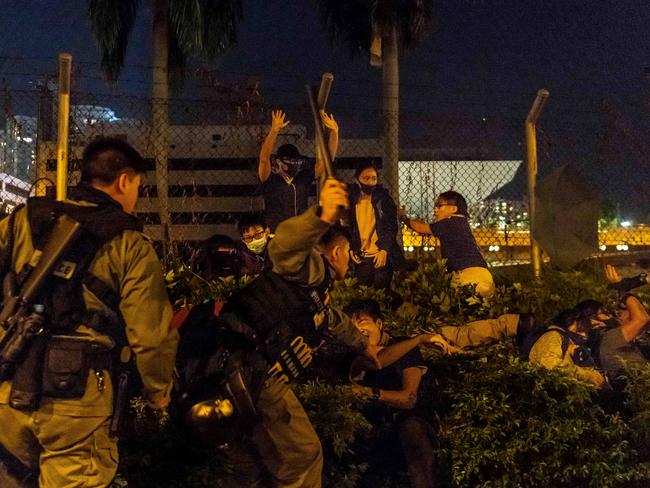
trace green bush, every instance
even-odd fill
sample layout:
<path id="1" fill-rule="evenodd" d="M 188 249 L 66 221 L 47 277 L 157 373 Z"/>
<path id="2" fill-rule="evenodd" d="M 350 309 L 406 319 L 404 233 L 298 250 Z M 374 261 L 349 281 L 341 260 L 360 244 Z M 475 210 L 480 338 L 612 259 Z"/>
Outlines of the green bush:
<path id="1" fill-rule="evenodd" d="M 607 407 L 592 389 L 557 372 L 544 370 L 518 360 L 507 342 L 477 349 L 473 353 L 448 357 L 432 349 L 424 352 L 436 389 L 429 391 L 432 407 L 441 419 L 439 459 L 449 459 L 450 484 L 455 487 L 613 487 L 638 488 L 650 485 L 650 369 L 630 371 L 630 382 L 617 410 Z M 348 280 L 337 285 L 332 295 L 336 306 L 343 306 L 353 299 L 367 297 L 379 300 L 386 315 L 385 325 L 395 335 L 402 335 L 512 312 L 532 312 L 542 321 L 583 299 L 594 298 L 613 305 L 616 298 L 600 277 L 587 271 L 563 272 L 545 269 L 542 282 L 534 282 L 527 271 L 497 273 L 498 294 L 489 302 L 476 296 L 471 287 L 452 289 L 443 262 L 426 261 L 402 281 L 397 289 L 406 302 L 396 311 L 390 311 L 390 299 L 383 293 Z M 386 442 L 391 424 L 371 425 L 346 387 L 332 380 L 327 364 L 338 360 L 329 356 L 318 359 L 306 380 L 295 388 L 321 439 L 325 455 L 324 480 L 329 487 L 358 487 L 368 475 L 373 443 Z M 178 486 L 193 487 L 228 486 L 227 470 L 216 453 L 180 456 L 177 440 L 168 428 L 146 430 L 123 447 L 120 486 Z M 195 304 L 209 298 L 223 299 L 243 284 L 230 278 L 207 283 L 181 266 L 167 276 L 175 304 Z M 373 486 L 409 486 L 401 465 L 397 462 L 386 465 Z M 648 304 L 650 296 L 645 286 L 638 294 Z"/>

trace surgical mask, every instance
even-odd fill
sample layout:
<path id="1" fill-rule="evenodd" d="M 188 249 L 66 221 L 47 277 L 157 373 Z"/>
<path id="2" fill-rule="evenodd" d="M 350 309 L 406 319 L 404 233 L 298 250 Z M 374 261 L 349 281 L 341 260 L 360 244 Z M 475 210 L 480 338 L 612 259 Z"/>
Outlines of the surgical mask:
<path id="1" fill-rule="evenodd" d="M 255 239 L 250 242 L 245 243 L 248 249 L 252 252 L 259 255 L 263 253 L 265 249 L 268 240 L 268 236 L 265 236 L 258 239 Z"/>
<path id="2" fill-rule="evenodd" d="M 358 182 L 360 183 L 358 183 L 360 187 L 362 192 L 367 195 L 372 195 L 376 189 L 376 185 L 369 185 L 365 184 Z"/>

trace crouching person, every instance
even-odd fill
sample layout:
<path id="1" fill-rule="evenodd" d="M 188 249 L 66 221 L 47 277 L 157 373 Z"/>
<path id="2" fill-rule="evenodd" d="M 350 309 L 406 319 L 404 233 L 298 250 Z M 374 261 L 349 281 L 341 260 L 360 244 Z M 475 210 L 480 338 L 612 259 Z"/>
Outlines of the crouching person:
<path id="1" fill-rule="evenodd" d="M 351 387 L 356 395 L 379 408 L 379 415 L 387 414 L 396 417 L 399 441 L 407 466 L 410 483 L 413 488 L 427 488 L 441 486 L 439 482 L 441 467 L 436 465 L 435 451 L 438 443 L 433 411 L 425 406 L 421 392 L 424 383 L 423 378 L 428 371 L 417 345 L 423 344 L 434 344 L 446 349 L 447 343 L 437 334 L 425 334 L 411 338 L 392 338 L 382 329 L 382 315 L 378 303 L 373 300 L 359 300 L 351 303 L 345 310 L 352 318 L 354 324 L 368 340 L 369 344 L 383 347 L 382 364 L 387 364 L 381 370 L 369 369 L 367 359 L 360 357 L 354 360 L 350 368 L 350 379 L 356 383 Z"/>

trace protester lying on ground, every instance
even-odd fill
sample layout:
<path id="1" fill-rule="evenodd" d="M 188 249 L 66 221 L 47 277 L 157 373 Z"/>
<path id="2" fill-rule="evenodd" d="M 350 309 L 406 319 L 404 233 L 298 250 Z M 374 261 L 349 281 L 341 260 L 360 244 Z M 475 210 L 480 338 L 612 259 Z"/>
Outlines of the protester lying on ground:
<path id="1" fill-rule="evenodd" d="M 349 187 L 350 201 L 349 219 L 352 236 L 351 245 L 355 264 L 354 269 L 354 274 L 358 282 L 362 285 L 383 289 L 389 288 L 395 270 L 404 264 L 404 259 L 401 247 L 397 241 L 399 228 L 397 216 L 397 206 L 387 190 L 378 184 L 379 174 L 377 169 L 373 162 L 365 161 L 358 165 L 355 171 L 355 182 Z"/>
<path id="2" fill-rule="evenodd" d="M 434 223 L 427 223 L 418 219 L 410 218 L 403 214 L 399 217 L 403 223 L 416 232 L 425 235 L 430 235 L 439 238 L 442 256 L 446 261 L 447 268 L 452 274 L 452 286 L 475 285 L 478 295 L 490 298 L 495 292 L 494 281 L 485 261 L 481 254 L 468 222 L 468 208 L 465 198 L 457 192 L 449 191 L 439 195 L 434 208 Z"/>
<path id="3" fill-rule="evenodd" d="M 445 344 L 437 334 L 427 334 L 409 338 L 392 338 L 383 328 L 382 315 L 378 302 L 367 299 L 351 302 L 344 311 L 351 316 L 353 323 L 368 340 L 369 344 L 392 347 L 404 346 L 393 358 L 399 357 L 394 363 L 379 370 L 368 369 L 366 358 L 356 358 L 350 366 L 350 378 L 354 383 L 352 388 L 356 395 L 370 403 L 373 408 L 365 412 L 371 416 L 370 420 L 380 421 L 383 414 L 395 417 L 399 441 L 407 466 L 411 486 L 417 488 L 440 486 L 436 483 L 441 467 L 434 465 L 434 452 L 438 443 L 433 410 L 427 404 L 423 379 L 428 370 L 416 344 L 434 344 L 445 348 Z"/>
<path id="4" fill-rule="evenodd" d="M 241 274 L 255 276 L 261 273 L 264 268 L 267 255 L 267 248 L 270 237 L 270 231 L 265 222 L 264 216 L 260 214 L 246 214 L 238 221 L 238 228 L 242 242 L 238 247 L 241 259 Z"/>
<path id="5" fill-rule="evenodd" d="M 259 179 L 262 184 L 265 207 L 266 222 L 271 232 L 275 232 L 277 225 L 282 221 L 302 213 L 307 210 L 309 197 L 316 177 L 319 180 L 323 173 L 323 164 L 318 157 L 315 164 L 299 152 L 298 148 L 292 144 L 284 144 L 279 147 L 276 154 L 271 155 L 280 131 L 289 125 L 290 121 L 285 121 L 285 113 L 279 110 L 272 112 L 272 121 L 270 130 L 260 150 L 258 168 Z M 321 112 L 321 119 L 325 127 L 330 130 L 328 148 L 333 161 L 337 152 L 338 146 L 338 126 L 332 115 Z"/>
<path id="6" fill-rule="evenodd" d="M 601 325 L 604 318 L 597 314 L 593 314 L 591 307 L 586 307 L 581 303 L 573 309 L 569 309 L 562 312 L 555 317 L 548 326 L 536 332 L 527 338 L 527 345 L 520 353 L 534 364 L 550 369 L 559 369 L 578 380 L 591 384 L 597 387 L 603 387 L 606 383 L 606 376 L 598 368 L 588 344 L 587 337 L 593 326 Z"/>

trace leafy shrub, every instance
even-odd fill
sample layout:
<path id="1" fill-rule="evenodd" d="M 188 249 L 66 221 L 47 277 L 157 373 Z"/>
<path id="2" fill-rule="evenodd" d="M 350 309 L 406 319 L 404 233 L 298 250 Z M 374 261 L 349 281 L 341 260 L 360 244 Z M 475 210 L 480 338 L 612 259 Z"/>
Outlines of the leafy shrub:
<path id="1" fill-rule="evenodd" d="M 546 371 L 516 359 L 507 343 L 482 347 L 469 354 L 449 357 L 430 350 L 424 352 L 435 388 L 427 392 L 440 419 L 441 459 L 448 457 L 451 483 L 454 487 L 570 487 L 578 486 L 640 488 L 650 485 L 650 368 L 629 372 L 630 379 L 620 411 L 603 408 L 594 390 L 555 371 Z M 402 335 L 512 312 L 533 312 L 542 322 L 581 300 L 592 297 L 612 305 L 616 298 L 600 277 L 590 271 L 562 272 L 545 269 L 542 282 L 535 282 L 527 269 L 513 272 L 506 270 L 496 275 L 498 293 L 490 302 L 476 296 L 472 287 L 451 289 L 450 277 L 441 261 L 425 261 L 397 287 L 405 302 L 397 311 L 390 311 L 390 299 L 384 292 L 360 286 L 352 279 L 338 284 L 332 294 L 336 306 L 343 306 L 356 298 L 373 298 L 383 306 L 386 326 L 395 335 Z M 332 381 L 326 365 L 337 360 L 329 356 L 318 358 L 308 377 L 295 388 L 321 439 L 325 454 L 324 482 L 329 486 L 352 487 L 364 484 L 372 461 L 370 445 L 386 441 L 385 435 L 392 427 L 389 421 L 382 425 L 371 425 L 359 405 L 340 381 Z M 229 486 L 226 468 L 217 453 L 189 454 L 181 452 L 169 428 L 145 430 L 123 447 L 120 486 L 179 486 L 190 487 Z M 181 265 L 167 275 L 171 295 L 176 305 L 198 304 L 209 298 L 224 299 L 245 283 L 230 278 L 208 283 Z M 386 466 L 372 486 L 409 486 L 398 462 Z M 647 305 L 650 301 L 647 286 L 636 292 Z M 327 347 L 328 354 L 338 351 L 335 347 Z"/>

